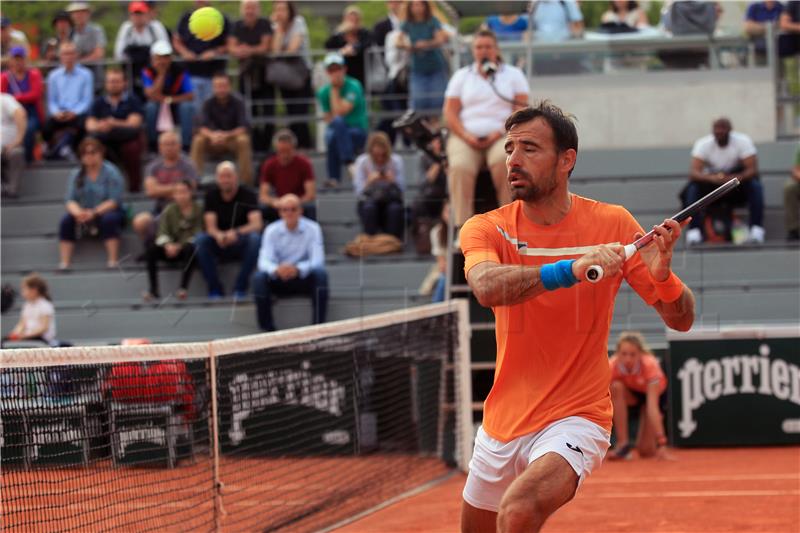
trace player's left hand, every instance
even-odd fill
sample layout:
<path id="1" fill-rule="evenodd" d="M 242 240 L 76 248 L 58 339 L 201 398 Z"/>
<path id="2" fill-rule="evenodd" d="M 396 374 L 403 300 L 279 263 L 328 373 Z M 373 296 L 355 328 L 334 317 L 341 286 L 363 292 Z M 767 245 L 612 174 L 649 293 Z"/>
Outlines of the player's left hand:
<path id="1" fill-rule="evenodd" d="M 680 224 L 672 219 L 667 219 L 660 225 L 653 227 L 655 235 L 651 243 L 644 247 L 639 252 L 653 279 L 657 281 L 664 281 L 669 277 L 671 270 L 671 261 L 673 249 L 681 234 L 681 228 L 691 221 L 691 216 Z M 643 234 L 636 232 L 634 239 L 640 238 Z"/>

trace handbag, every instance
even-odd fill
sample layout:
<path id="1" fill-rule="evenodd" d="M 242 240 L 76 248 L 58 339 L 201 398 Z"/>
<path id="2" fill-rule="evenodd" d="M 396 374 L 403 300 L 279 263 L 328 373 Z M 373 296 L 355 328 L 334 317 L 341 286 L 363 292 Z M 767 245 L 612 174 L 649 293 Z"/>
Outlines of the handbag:
<path id="1" fill-rule="evenodd" d="M 267 83 L 280 89 L 294 91 L 299 90 L 306 86 L 309 75 L 309 69 L 301 57 L 292 57 L 290 58 L 283 58 L 271 59 L 267 66 L 265 78 Z"/>
<path id="2" fill-rule="evenodd" d="M 362 201 L 368 200 L 373 202 L 386 204 L 394 202 L 403 202 L 403 196 L 402 191 L 396 183 L 388 181 L 384 179 L 377 179 L 365 187 L 361 193 L 359 200 Z"/>

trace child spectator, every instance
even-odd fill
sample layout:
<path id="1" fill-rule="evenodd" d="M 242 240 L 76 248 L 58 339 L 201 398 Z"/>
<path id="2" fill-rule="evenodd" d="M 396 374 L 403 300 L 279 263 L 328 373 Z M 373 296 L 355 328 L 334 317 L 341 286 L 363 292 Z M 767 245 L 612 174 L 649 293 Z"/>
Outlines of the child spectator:
<path id="1" fill-rule="evenodd" d="M 51 346 L 57 346 L 56 331 L 55 310 L 50 296 L 47 282 L 35 272 L 23 278 L 21 285 L 21 294 L 25 301 L 22 308 L 20 319 L 16 325 L 5 339 L 14 341 L 23 340 L 39 340 Z"/>

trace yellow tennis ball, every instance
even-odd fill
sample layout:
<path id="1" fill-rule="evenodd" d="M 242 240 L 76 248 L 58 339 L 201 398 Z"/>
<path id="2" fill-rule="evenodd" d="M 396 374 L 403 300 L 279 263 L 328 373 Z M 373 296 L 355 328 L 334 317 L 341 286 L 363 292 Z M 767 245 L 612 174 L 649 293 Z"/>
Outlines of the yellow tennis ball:
<path id="1" fill-rule="evenodd" d="M 216 9 L 212 7 L 203 7 L 194 11 L 190 17 L 189 22 L 189 29 L 197 38 L 204 41 L 208 41 L 212 40 L 221 34 L 224 28 L 224 19 L 221 13 Z"/>

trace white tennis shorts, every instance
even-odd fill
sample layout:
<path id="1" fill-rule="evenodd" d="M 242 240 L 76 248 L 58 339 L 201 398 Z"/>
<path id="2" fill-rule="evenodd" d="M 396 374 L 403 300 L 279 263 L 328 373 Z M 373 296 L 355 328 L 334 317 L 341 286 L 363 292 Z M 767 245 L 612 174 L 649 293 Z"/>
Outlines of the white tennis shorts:
<path id="1" fill-rule="evenodd" d="M 477 433 L 467 481 L 463 493 L 464 500 L 472 506 L 480 509 L 497 512 L 503 495 L 512 482 L 534 461 L 549 452 L 554 452 L 562 456 L 572 467 L 579 478 L 579 486 L 590 472 L 600 465 L 610 444 L 610 434 L 602 427 L 584 418 L 572 416 L 557 421 L 537 432 L 521 436 L 508 442 L 502 442 L 492 438 L 480 427 Z"/>

